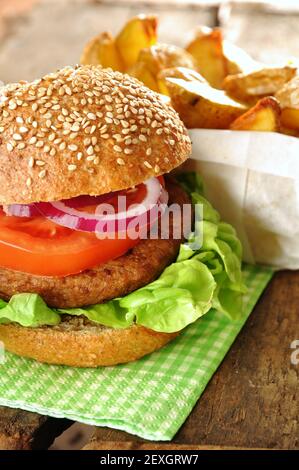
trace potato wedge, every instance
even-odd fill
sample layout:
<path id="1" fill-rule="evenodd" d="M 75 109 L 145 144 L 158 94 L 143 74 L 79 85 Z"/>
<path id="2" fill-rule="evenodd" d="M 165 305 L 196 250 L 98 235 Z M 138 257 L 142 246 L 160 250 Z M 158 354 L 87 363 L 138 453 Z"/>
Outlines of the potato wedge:
<path id="1" fill-rule="evenodd" d="M 143 62 L 147 64 L 148 68 L 152 73 L 153 75 L 157 76 L 161 70 L 168 68 L 179 67 L 183 67 L 191 69 L 195 69 L 196 67 L 195 62 L 192 56 L 182 48 L 173 45 L 161 44 L 157 44 L 151 47 L 141 50 L 138 58 L 138 62 Z"/>
<path id="2" fill-rule="evenodd" d="M 140 51 L 145 48 L 152 46 L 157 42 L 157 29 L 158 21 L 156 16 L 152 15 L 138 15 L 127 22 L 123 29 L 117 36 L 115 40 L 116 46 L 123 62 L 126 70 L 133 66 L 137 61 Z"/>
<path id="3" fill-rule="evenodd" d="M 167 94 L 166 89 L 163 85 L 163 83 L 159 83 L 158 75 L 165 69 L 181 66 L 190 68 L 195 67 L 195 63 L 191 55 L 182 48 L 175 46 L 163 44 L 158 44 L 141 50 L 135 65 L 129 69 L 128 73 L 142 81 L 152 90 Z"/>
<path id="4" fill-rule="evenodd" d="M 280 129 L 280 118 L 281 110 L 277 100 L 273 97 L 266 97 L 258 101 L 257 104 L 230 124 L 230 129 L 235 130 L 261 131 L 278 132 Z"/>
<path id="5" fill-rule="evenodd" d="M 229 96 L 236 100 L 246 103 L 253 106 L 259 99 L 265 96 L 274 95 L 283 85 L 294 77 L 296 73 L 296 67 L 290 66 L 285 66 L 283 67 L 268 67 L 246 74 L 239 74 L 227 76 L 224 80 L 223 84 L 223 88 Z"/>
<path id="6" fill-rule="evenodd" d="M 164 79 L 168 78 L 179 78 L 190 82 L 195 81 L 199 81 L 200 83 L 204 83 L 209 84 L 199 73 L 194 70 L 183 67 L 174 67 L 172 68 L 168 68 L 161 71 L 158 76 L 158 83 L 160 92 L 166 95 L 169 95 L 168 89 Z"/>
<path id="7" fill-rule="evenodd" d="M 204 77 L 200 75 L 197 71 L 184 67 L 170 67 L 172 68 L 167 68 L 161 71 L 158 76 L 159 79 L 173 78 L 179 78 L 188 81 L 199 81 L 200 83 L 204 83 L 208 84 L 208 83 Z"/>
<path id="8" fill-rule="evenodd" d="M 210 83 L 210 85 L 216 88 L 221 88 L 224 79 L 228 73 L 227 59 L 224 56 L 222 44 L 222 34 L 220 29 L 213 29 L 205 27 L 201 27 L 198 31 L 194 39 L 186 48 L 186 49 L 195 59 L 198 72 Z"/>
<path id="9" fill-rule="evenodd" d="M 103 32 L 89 41 L 85 47 L 80 60 L 81 64 L 88 65 L 101 65 L 104 67 L 110 67 L 114 70 L 123 71 L 124 69 L 122 61 L 120 56 L 118 52 L 113 38 L 111 34 L 107 32 Z"/>
<path id="10" fill-rule="evenodd" d="M 223 55 L 227 61 L 227 65 L 228 75 L 232 75 L 240 73 L 249 73 L 262 68 L 263 67 L 262 63 L 256 61 L 245 51 L 239 47 L 234 44 L 230 43 L 229 41 L 223 40 L 222 46 L 223 48 Z"/>
<path id="11" fill-rule="evenodd" d="M 188 128 L 200 128 L 223 129 L 228 129 L 230 125 L 234 120 L 245 112 L 247 108 L 243 105 L 229 98 L 223 91 L 215 89 L 206 83 L 202 83 L 198 80 L 189 81 L 178 78 L 166 77 L 165 80 L 171 99 L 172 104 Z"/>
<path id="12" fill-rule="evenodd" d="M 299 109 L 291 108 L 285 108 L 283 109 L 282 110 L 281 117 L 281 121 L 283 126 L 289 129 L 299 130 Z"/>
<path id="13" fill-rule="evenodd" d="M 299 130 L 299 76 L 296 76 L 291 80 L 284 85 L 275 95 L 279 102 L 282 109 L 281 120 L 282 126 L 288 129 Z"/>
<path id="14" fill-rule="evenodd" d="M 130 68 L 129 73 L 132 76 L 136 78 L 142 82 L 149 88 L 156 92 L 160 92 L 160 88 L 157 80 L 154 74 L 149 70 L 148 66 L 145 62 L 141 61 L 143 62 L 137 62 Z"/>

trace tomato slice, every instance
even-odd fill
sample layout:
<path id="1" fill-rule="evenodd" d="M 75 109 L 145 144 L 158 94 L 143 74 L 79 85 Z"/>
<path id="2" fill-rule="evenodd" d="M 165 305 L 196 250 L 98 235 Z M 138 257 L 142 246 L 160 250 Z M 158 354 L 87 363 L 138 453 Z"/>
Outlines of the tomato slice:
<path id="1" fill-rule="evenodd" d="M 128 237 L 124 239 L 99 239 L 93 234 L 72 230 L 58 225 L 42 217 L 25 218 L 21 217 L 7 216 L 0 208 L 0 267 L 37 275 L 52 276 L 65 276 L 77 273 L 121 256 L 138 243 L 138 239 L 133 240 Z"/>
<path id="2" fill-rule="evenodd" d="M 78 231 L 64 227 L 53 222 L 42 216 L 26 218 L 26 217 L 6 216 L 0 205 L 0 268 L 6 268 L 30 274 L 48 276 L 58 276 L 62 277 L 80 272 L 119 257 L 135 246 L 140 240 L 123 233 L 121 237 L 107 238 L 99 238 L 93 233 Z M 145 185 L 141 184 L 136 187 L 125 191 L 127 208 L 132 204 L 140 203 L 144 199 L 146 191 Z M 113 195 L 106 202 L 113 205 L 117 211 L 118 196 Z M 86 212 L 95 213 L 96 205 L 77 209 Z M 160 183 L 164 186 L 164 177 L 159 177 Z"/>

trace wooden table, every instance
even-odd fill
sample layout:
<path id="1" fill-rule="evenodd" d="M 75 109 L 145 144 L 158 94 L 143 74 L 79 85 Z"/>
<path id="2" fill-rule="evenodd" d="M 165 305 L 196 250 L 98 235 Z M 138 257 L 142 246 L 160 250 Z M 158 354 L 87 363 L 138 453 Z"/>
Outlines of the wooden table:
<path id="1" fill-rule="evenodd" d="M 264 293 L 236 341 L 191 414 L 184 425 L 171 443 L 151 443 L 126 433 L 103 428 L 97 429 L 85 449 L 173 449 L 232 448 L 299 449 L 298 408 L 298 385 L 299 365 L 291 365 L 291 343 L 299 337 L 298 319 L 299 315 L 299 272 L 279 272 L 274 278 Z M 69 425 L 65 420 L 59 420 L 17 410 L 0 409 L 0 448 L 17 449 L 47 448 L 53 438 Z"/>
<path id="2" fill-rule="evenodd" d="M 259 302 L 246 325 L 185 424 L 171 443 L 150 443 L 125 433 L 102 428 L 97 429 L 85 449 L 196 449 L 218 447 L 299 449 L 298 402 L 297 398 L 299 365 L 292 365 L 290 343 L 299 337 L 298 321 L 299 313 L 299 272 L 282 272 L 276 275 Z M 24 17 L 25 11 L 39 4 L 39 0 L 12 0 L 8 2 L 0 1 L 0 60 L 1 78 L 8 80 L 29 79 L 64 63 L 77 61 L 85 39 L 104 29 L 116 28 L 138 10 L 134 7 L 117 6 L 113 15 L 96 15 L 96 8 L 101 8 L 101 2 L 94 0 L 81 0 L 88 6 L 84 10 L 84 23 L 81 19 L 79 2 L 67 9 L 66 24 L 60 20 L 66 0 L 55 3 L 50 11 L 45 2 Z M 73 423 L 67 421 L 44 417 L 35 414 L 0 407 L 0 449 L 21 449 L 48 448 L 54 438 Z M 254 22 L 263 26 L 252 30 L 248 39 L 248 19 L 244 11 L 236 10 L 226 23 L 225 28 L 231 38 L 245 47 L 249 40 L 252 53 L 261 51 L 259 31 L 267 31 L 265 20 L 257 10 Z M 187 16 L 180 12 L 171 11 L 173 18 L 180 17 L 180 30 L 189 31 L 193 22 L 213 25 L 215 21 L 215 10 L 205 10 Z M 288 35 L 292 34 L 293 41 L 288 41 L 288 47 L 292 46 L 292 53 L 296 53 L 298 45 L 298 28 L 289 29 Z M 58 31 L 47 39 L 51 46 L 47 50 L 47 42 L 38 38 L 54 26 Z M 161 27 L 163 40 L 170 42 L 177 30 L 169 28 L 169 37 L 164 36 L 168 31 Z M 267 47 L 271 48 L 274 36 L 270 34 L 268 44 L 264 36 L 262 52 L 268 56 Z M 163 25 L 167 25 L 169 14 L 162 8 L 158 8 Z M 278 26 L 274 39 L 281 44 Z M 58 47 L 56 39 L 63 36 L 64 40 Z M 4 13 L 10 17 L 8 21 L 3 20 Z M 30 60 L 34 51 L 35 61 Z M 74 33 L 71 27 L 80 29 Z M 41 48 L 35 48 L 41 41 Z M 273 23 L 267 15 L 267 21 Z M 21 52 L 18 44 L 22 44 Z"/>

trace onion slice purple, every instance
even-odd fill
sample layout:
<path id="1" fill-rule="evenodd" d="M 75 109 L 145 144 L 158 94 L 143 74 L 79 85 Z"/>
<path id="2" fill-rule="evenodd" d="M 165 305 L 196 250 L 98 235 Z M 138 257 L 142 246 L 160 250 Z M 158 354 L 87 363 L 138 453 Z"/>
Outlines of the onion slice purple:
<path id="1" fill-rule="evenodd" d="M 5 208 L 7 214 L 22 217 L 30 217 L 41 215 L 59 225 L 75 230 L 100 234 L 110 234 L 120 232 L 125 232 L 132 226 L 139 226 L 138 230 L 143 233 L 147 227 L 153 225 L 160 216 L 165 212 L 168 201 L 168 194 L 161 184 L 158 178 L 153 177 L 144 182 L 146 190 L 146 194 L 142 202 L 133 204 L 127 208 L 125 192 L 120 191 L 107 194 L 100 196 L 80 196 L 66 200 L 50 202 L 43 202 L 27 205 L 10 205 Z M 110 199 L 116 196 L 118 197 L 118 211 L 115 211 L 114 206 L 108 203 Z M 96 206 L 95 213 L 91 213 L 83 210 L 77 210 L 88 206 Z"/>

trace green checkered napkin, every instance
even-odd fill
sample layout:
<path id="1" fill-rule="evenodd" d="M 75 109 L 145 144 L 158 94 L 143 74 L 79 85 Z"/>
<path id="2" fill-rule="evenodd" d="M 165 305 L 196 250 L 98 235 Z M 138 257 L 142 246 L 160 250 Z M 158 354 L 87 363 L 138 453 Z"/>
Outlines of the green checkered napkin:
<path id="1" fill-rule="evenodd" d="M 160 351 L 152 354 L 134 363 L 115 367 L 94 369 L 83 369 L 44 365 L 7 353 L 5 363 L 0 366 L 0 405 L 28 410 L 56 417 L 63 417 L 93 425 L 117 428 L 150 440 L 171 440 L 187 417 L 229 349 L 252 310 L 260 295 L 271 278 L 273 273 L 271 269 L 246 265 L 244 269 L 245 282 L 249 288 L 245 298 L 244 316 L 241 320 L 232 322 L 224 316 L 213 310 L 185 330 L 182 335 Z"/>

